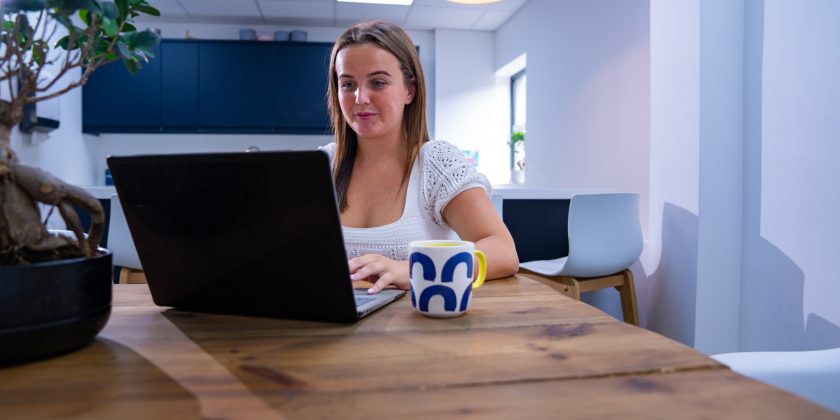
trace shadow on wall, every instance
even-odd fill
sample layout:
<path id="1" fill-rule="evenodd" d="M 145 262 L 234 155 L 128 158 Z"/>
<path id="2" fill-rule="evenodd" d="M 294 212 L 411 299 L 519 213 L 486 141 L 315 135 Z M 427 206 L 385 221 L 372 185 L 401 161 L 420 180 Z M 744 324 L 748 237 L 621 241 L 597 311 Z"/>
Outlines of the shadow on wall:
<path id="1" fill-rule="evenodd" d="M 744 263 L 746 268 L 742 290 L 742 315 L 740 351 L 782 351 L 822 349 L 840 347 L 840 327 L 817 315 L 811 314 L 805 318 L 804 309 L 804 273 L 795 262 L 774 245 L 763 238 L 751 242 L 756 246 L 745 257 Z"/>
<path id="2" fill-rule="evenodd" d="M 696 215 L 685 209 L 666 202 L 663 209 L 662 225 L 661 254 L 658 267 L 650 275 L 646 275 L 641 263 L 637 260 L 630 268 L 634 275 L 640 319 L 640 324 L 646 328 L 691 346 L 694 342 L 696 293 L 698 219 Z M 617 291 L 613 289 L 604 289 L 582 294 L 581 300 L 604 311 L 617 319 L 622 319 L 621 305 Z"/>
<path id="3" fill-rule="evenodd" d="M 698 217 L 689 211 L 666 201 L 663 208 L 662 222 L 661 253 L 658 267 L 649 275 L 645 277 L 644 271 L 638 262 L 633 269 L 635 275 L 640 321 L 644 327 L 690 346 L 694 344 L 696 298 Z"/>

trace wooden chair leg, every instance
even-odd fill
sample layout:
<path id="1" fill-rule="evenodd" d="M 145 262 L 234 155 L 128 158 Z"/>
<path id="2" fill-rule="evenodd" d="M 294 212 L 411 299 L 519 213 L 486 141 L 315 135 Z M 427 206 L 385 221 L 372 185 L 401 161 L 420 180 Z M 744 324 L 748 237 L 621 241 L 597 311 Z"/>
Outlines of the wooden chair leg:
<path id="1" fill-rule="evenodd" d="M 624 321 L 633 325 L 639 326 L 638 312 L 636 302 L 635 289 L 632 272 L 628 269 L 625 269 L 623 273 L 624 281 L 622 285 L 615 287 L 619 293 L 621 302 Z"/>
<path id="2" fill-rule="evenodd" d="M 566 286 L 563 290 L 562 293 L 569 297 L 574 299 L 580 301 L 580 295 L 581 291 L 580 284 L 578 280 L 572 277 L 560 276 L 556 277 L 552 277 L 552 279 Z"/>
<path id="3" fill-rule="evenodd" d="M 119 284 L 128 284 L 129 272 L 127 269 L 123 267 L 124 268 L 120 268 L 119 277 Z"/>
<path id="4" fill-rule="evenodd" d="M 129 269 L 131 268 L 122 267 L 120 271 L 119 278 L 119 284 L 143 284 L 147 283 L 145 276 L 143 271 Z"/>
<path id="5" fill-rule="evenodd" d="M 582 282 L 573 277 L 563 276 L 543 276 L 537 275 L 542 279 L 547 279 L 554 283 L 558 283 L 562 286 L 551 285 L 552 288 L 569 297 L 579 301 L 581 293 L 605 288 L 614 287 L 619 293 L 622 309 L 623 320 L 628 323 L 634 325 L 639 326 L 639 320 L 635 292 L 634 282 L 632 273 L 628 268 L 623 271 L 610 276 L 591 278 L 587 279 Z M 532 272 L 523 269 L 521 272 L 528 273 Z"/>

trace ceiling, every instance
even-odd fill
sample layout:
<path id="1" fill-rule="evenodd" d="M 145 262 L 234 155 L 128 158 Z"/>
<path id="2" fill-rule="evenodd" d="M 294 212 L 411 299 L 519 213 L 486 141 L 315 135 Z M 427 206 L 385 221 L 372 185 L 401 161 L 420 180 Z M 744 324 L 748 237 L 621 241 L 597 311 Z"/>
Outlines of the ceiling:
<path id="1" fill-rule="evenodd" d="M 353 3 L 340 3 L 335 0 L 147 0 L 161 12 L 161 16 L 153 19 L 171 22 L 201 23 L 258 24 L 345 27 L 364 20 L 381 19 L 390 21 L 410 30 L 452 29 L 494 31 L 520 9 L 527 0 L 504 0 L 486 5 L 467 5 L 451 3 L 445 0 L 415 0 L 411 6 L 378 5 Z"/>

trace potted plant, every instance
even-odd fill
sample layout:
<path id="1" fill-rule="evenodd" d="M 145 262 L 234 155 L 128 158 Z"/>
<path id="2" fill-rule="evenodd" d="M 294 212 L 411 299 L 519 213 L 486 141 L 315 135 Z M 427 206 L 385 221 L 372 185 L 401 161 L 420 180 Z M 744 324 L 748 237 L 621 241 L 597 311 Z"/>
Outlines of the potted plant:
<path id="1" fill-rule="evenodd" d="M 152 56 L 152 48 L 159 43 L 159 36 L 150 30 L 138 31 L 132 23 L 139 14 L 160 15 L 146 0 L 2 0 L 3 21 L 0 36 L 0 83 L 4 84 L 0 96 L 0 364 L 17 362 L 66 351 L 86 344 L 104 327 L 110 313 L 111 293 L 111 254 L 98 247 L 104 227 L 104 211 L 98 200 L 81 188 L 67 184 L 44 170 L 21 163 L 11 145 L 11 136 L 14 129 L 22 120 L 25 106 L 59 96 L 84 84 L 96 69 L 113 61 L 121 60 L 132 74 Z M 58 211 L 66 223 L 70 235 L 60 235 L 47 231 L 43 223 L 42 208 L 49 212 Z M 87 211 L 92 222 L 87 234 L 83 231 L 76 208 Z"/>
<path id="2" fill-rule="evenodd" d="M 511 146 L 511 181 L 514 183 L 524 183 L 525 167 L 525 132 L 520 130 L 516 130 L 511 133 L 510 148 Z"/>

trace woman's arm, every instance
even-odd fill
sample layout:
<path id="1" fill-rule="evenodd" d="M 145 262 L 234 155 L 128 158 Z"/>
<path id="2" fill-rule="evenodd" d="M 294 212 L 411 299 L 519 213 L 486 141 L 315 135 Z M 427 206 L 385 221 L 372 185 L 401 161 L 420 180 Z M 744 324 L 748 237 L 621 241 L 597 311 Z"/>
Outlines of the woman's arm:
<path id="1" fill-rule="evenodd" d="M 454 229 L 461 239 L 474 242 L 477 249 L 485 253 L 487 260 L 487 280 L 511 276 L 518 271 L 519 263 L 513 240 L 508 230 L 496 212 L 486 192 L 479 188 L 473 188 L 462 192 L 452 199 L 443 210 L 444 219 Z M 381 255 L 367 254 L 348 261 L 352 281 L 364 280 L 375 284 L 367 292 L 375 294 L 390 284 L 402 289 L 409 290 L 409 269 L 407 261 L 395 261 Z"/>
<path id="2" fill-rule="evenodd" d="M 487 256 L 487 279 L 493 279 L 507 277 L 517 273 L 519 266 L 519 262 L 515 247 L 514 242 L 507 228 L 499 217 L 493 206 L 487 193 L 482 188 L 473 188 L 462 192 L 453 198 L 446 206 L 443 211 L 443 216 L 446 221 L 457 233 L 462 240 L 471 241 L 476 244 L 476 249 L 481 250 Z"/>

